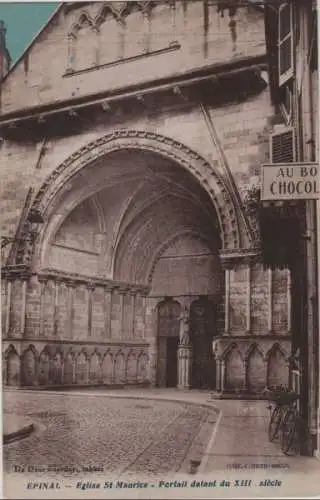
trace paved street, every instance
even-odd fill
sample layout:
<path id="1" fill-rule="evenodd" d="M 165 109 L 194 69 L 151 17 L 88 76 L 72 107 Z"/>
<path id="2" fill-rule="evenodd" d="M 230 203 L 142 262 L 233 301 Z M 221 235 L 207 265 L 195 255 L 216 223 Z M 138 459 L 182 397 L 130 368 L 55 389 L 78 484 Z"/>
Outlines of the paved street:
<path id="1" fill-rule="evenodd" d="M 200 458 L 207 443 L 207 435 L 212 432 L 216 418 L 214 409 L 184 402 L 107 397 L 106 394 L 49 393 L 5 391 L 3 401 L 5 413 L 27 417 L 35 424 L 36 430 L 30 437 L 6 446 L 4 450 L 4 471 L 13 471 L 14 465 L 23 465 L 31 471 L 31 467 L 40 467 L 57 466 L 62 469 L 68 467 L 67 471 L 60 471 L 64 475 L 70 475 L 70 469 L 75 469 L 71 474 L 87 472 L 85 467 L 91 467 L 105 475 L 109 473 L 118 475 L 142 474 L 163 475 L 187 470 L 190 458 Z M 54 469 L 51 474 L 57 475 Z"/>

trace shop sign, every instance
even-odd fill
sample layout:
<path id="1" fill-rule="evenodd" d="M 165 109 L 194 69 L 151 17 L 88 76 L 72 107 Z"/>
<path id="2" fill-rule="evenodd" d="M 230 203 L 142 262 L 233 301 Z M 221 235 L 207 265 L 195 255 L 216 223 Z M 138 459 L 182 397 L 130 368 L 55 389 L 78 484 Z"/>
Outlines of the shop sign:
<path id="1" fill-rule="evenodd" d="M 282 164 L 266 164 L 262 165 L 262 180 L 261 201 L 284 200 L 308 200 L 320 198 L 320 185 L 319 164 L 315 163 L 296 163 Z"/>

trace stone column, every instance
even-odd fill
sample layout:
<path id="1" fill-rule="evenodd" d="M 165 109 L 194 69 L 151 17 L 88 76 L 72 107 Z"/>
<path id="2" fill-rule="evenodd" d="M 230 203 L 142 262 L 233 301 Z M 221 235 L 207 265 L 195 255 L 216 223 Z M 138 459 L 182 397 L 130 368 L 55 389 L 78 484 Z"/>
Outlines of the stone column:
<path id="1" fill-rule="evenodd" d="M 39 322 L 39 335 L 40 339 L 44 338 L 45 337 L 44 318 L 44 297 L 46 281 L 42 279 L 40 281 L 39 279 L 40 285 L 40 303 Z"/>
<path id="2" fill-rule="evenodd" d="M 174 45 L 172 44 L 176 43 L 176 5 L 175 0 L 170 0 L 171 19 L 172 27 L 172 42 L 171 40 L 170 44 Z"/>
<path id="3" fill-rule="evenodd" d="M 59 289 L 60 285 L 59 281 L 55 281 L 54 286 L 55 287 L 54 290 L 54 321 L 53 320 L 54 325 L 53 332 L 54 336 L 57 336 L 58 332 L 58 324 L 59 304 Z"/>
<path id="4" fill-rule="evenodd" d="M 74 296 L 76 284 L 75 282 L 70 281 L 68 284 L 68 328 L 69 330 L 68 332 L 68 336 L 71 340 L 73 337 L 73 330 L 74 310 Z"/>
<path id="5" fill-rule="evenodd" d="M 151 13 L 147 7 L 143 12 L 143 32 L 144 30 L 143 39 L 143 51 L 147 54 L 150 50 L 150 43 L 151 35 L 150 31 L 151 25 L 151 21 L 150 17 Z"/>
<path id="6" fill-rule="evenodd" d="M 88 338 L 92 337 L 92 323 L 93 303 L 93 293 L 95 288 L 94 284 L 90 283 L 87 284 L 88 294 L 88 315 L 87 322 L 88 334 Z"/>
<path id="7" fill-rule="evenodd" d="M 178 389 L 189 389 L 191 386 L 192 353 L 192 346 L 190 342 L 190 311 L 188 307 L 185 307 L 180 317 L 180 336 L 178 350 Z"/>
<path id="8" fill-rule="evenodd" d="M 21 312 L 21 335 L 23 338 L 25 334 L 26 320 L 26 310 L 27 290 L 27 281 L 25 280 L 23 280 L 21 285 L 22 287 L 22 293 Z"/>
<path id="9" fill-rule="evenodd" d="M 137 292 L 134 290 L 133 290 L 130 292 L 131 296 L 131 315 L 130 322 L 131 320 L 130 337 L 131 339 L 135 339 L 135 324 L 136 304 L 136 296 Z"/>
<path id="10" fill-rule="evenodd" d="M 224 332 L 225 334 L 229 334 L 230 326 L 230 274 L 231 270 L 227 267 L 225 270 L 225 321 Z"/>
<path id="11" fill-rule="evenodd" d="M 272 307 L 272 294 L 273 296 L 272 283 L 273 275 L 272 268 L 268 268 L 267 272 L 268 280 L 268 332 L 272 334 L 272 318 L 273 314 Z"/>
<path id="12" fill-rule="evenodd" d="M 220 390 L 223 394 L 224 391 L 225 381 L 225 361 L 223 360 L 221 360 L 220 380 Z"/>
<path id="13" fill-rule="evenodd" d="M 180 344 L 178 348 L 178 389 L 189 389 L 191 386 L 191 379 L 192 357 L 192 345 L 182 345 Z"/>
<path id="14" fill-rule="evenodd" d="M 104 337 L 107 339 L 111 339 L 111 315 L 112 309 L 111 311 L 112 305 L 112 286 L 105 285 L 105 293 L 104 306 L 105 304 L 104 310 L 105 314 L 104 318 L 105 328 L 105 333 Z"/>
<path id="15" fill-rule="evenodd" d="M 247 263 L 246 278 L 246 303 L 247 301 L 246 308 L 246 333 L 250 335 L 251 329 L 251 266 L 250 262 Z"/>
<path id="16" fill-rule="evenodd" d="M 148 297 L 146 298 L 145 317 L 145 338 L 148 344 L 149 370 L 149 380 L 152 387 L 155 387 L 157 382 L 157 357 L 158 353 L 157 340 L 157 305 L 158 299 Z"/>
<path id="17" fill-rule="evenodd" d="M 10 321 L 11 301 L 11 297 L 12 283 L 9 279 L 7 282 L 6 299 L 6 307 L 5 326 L 5 335 L 8 336 L 9 336 L 10 328 Z"/>
<path id="18" fill-rule="evenodd" d="M 216 375 L 215 390 L 218 392 L 220 392 L 221 386 L 221 359 L 218 357 L 216 357 Z"/>

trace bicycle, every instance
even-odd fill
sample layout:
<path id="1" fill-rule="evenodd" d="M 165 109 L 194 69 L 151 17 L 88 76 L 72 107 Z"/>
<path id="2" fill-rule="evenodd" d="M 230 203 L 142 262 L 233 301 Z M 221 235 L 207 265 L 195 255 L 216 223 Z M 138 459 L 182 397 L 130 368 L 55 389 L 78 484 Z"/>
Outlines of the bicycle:
<path id="1" fill-rule="evenodd" d="M 282 439 L 282 432 L 285 421 L 289 425 L 291 418 L 289 421 L 289 416 L 287 417 L 288 412 L 292 410 L 294 402 L 299 398 L 296 393 L 292 391 L 285 387 L 279 386 L 269 387 L 266 391 L 268 399 L 272 401 L 275 405 L 271 414 L 269 423 L 268 428 L 268 437 L 270 442 L 273 442 L 279 435 L 279 431 L 281 432 L 280 437 L 280 444 Z M 287 447 L 287 441 L 284 441 L 283 448 L 286 449 Z M 272 405 L 269 405 L 267 409 L 272 410 Z"/>
<path id="2" fill-rule="evenodd" d="M 287 455 L 290 455 L 292 450 L 297 451 L 294 447 L 294 445 L 299 446 L 300 422 L 300 415 L 297 408 L 297 403 L 298 395 L 295 400 L 293 400 L 291 404 L 285 413 L 281 424 L 281 428 L 280 443 L 282 451 Z"/>

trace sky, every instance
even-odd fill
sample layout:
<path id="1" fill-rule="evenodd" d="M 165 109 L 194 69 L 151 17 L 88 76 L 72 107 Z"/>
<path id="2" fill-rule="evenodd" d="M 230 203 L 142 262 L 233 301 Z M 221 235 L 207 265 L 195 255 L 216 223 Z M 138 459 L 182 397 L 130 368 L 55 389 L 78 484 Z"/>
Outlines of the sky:
<path id="1" fill-rule="evenodd" d="M 14 3 L 0 2 L 0 19 L 5 22 L 7 29 L 7 46 L 11 56 L 13 63 L 20 57 L 24 50 L 46 22 L 59 3 L 36 3 L 28 2 Z"/>

